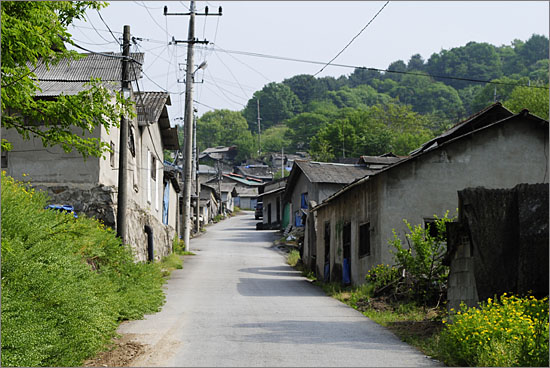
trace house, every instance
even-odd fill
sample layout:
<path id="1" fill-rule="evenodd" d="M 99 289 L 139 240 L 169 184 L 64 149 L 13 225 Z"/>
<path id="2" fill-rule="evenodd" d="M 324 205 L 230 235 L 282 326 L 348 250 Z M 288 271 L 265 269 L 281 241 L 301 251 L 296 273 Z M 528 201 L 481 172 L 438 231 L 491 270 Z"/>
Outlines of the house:
<path id="1" fill-rule="evenodd" d="M 129 121 L 128 153 L 128 189 L 126 243 L 130 244 L 138 261 L 149 260 L 167 255 L 171 252 L 173 239 L 176 235 L 178 210 L 177 192 L 179 188 L 173 172 L 164 169 L 164 150 L 175 150 L 179 148 L 176 128 L 171 128 L 166 106 L 171 104 L 169 94 L 162 92 L 131 93 L 131 98 L 136 102 L 137 117 Z M 44 147 L 40 139 L 32 136 L 30 140 L 24 140 L 12 130 L 2 130 L 2 136 L 13 142 L 13 150 L 3 154 L 3 161 L 7 174 L 19 180 L 28 181 L 37 188 L 45 191 L 49 195 L 51 202 L 72 205 L 76 211 L 97 218 L 110 227 L 116 227 L 119 158 L 119 129 L 113 127 L 109 132 L 102 126 L 95 129 L 90 136 L 109 144 L 113 151 L 100 158 L 90 157 L 84 160 L 78 152 L 66 153 L 59 147 Z M 45 67 L 39 66 L 35 71 L 41 90 L 35 98 L 55 98 L 62 94 L 75 94 L 88 88 L 85 82 L 91 78 L 100 78 L 104 86 L 112 90 L 120 88 L 121 61 L 106 54 L 84 54 L 82 58 Z M 131 73 L 131 81 L 141 78 L 141 69 L 137 68 L 137 73 Z M 132 58 L 142 63 L 144 54 L 132 54 Z"/>
<path id="2" fill-rule="evenodd" d="M 233 195 L 236 184 L 234 183 L 220 183 L 221 195 L 221 201 L 223 210 L 225 213 L 230 212 L 230 213 L 234 211 L 234 200 Z"/>
<path id="3" fill-rule="evenodd" d="M 247 178 L 251 178 L 260 180 L 263 182 L 267 182 L 273 180 L 273 169 L 267 165 L 261 164 L 257 165 L 235 166 L 234 172 L 243 176 Z"/>
<path id="4" fill-rule="evenodd" d="M 253 210 L 256 208 L 258 192 L 258 187 L 253 187 L 235 186 L 234 190 L 235 192 L 235 205 L 242 209 L 247 210 Z"/>
<path id="5" fill-rule="evenodd" d="M 262 193 L 258 195 L 258 201 L 263 202 L 263 206 L 262 223 L 265 225 L 277 225 L 277 228 L 281 228 L 281 226 L 283 215 L 283 196 L 286 184 L 286 178 L 281 178 L 272 182 L 264 184 Z M 273 226 L 267 226 L 267 228 L 273 228 Z"/>
<path id="6" fill-rule="evenodd" d="M 287 179 L 287 182 L 283 198 L 285 202 L 290 204 L 290 209 L 291 219 L 293 226 L 300 227 L 304 226 L 302 220 L 303 214 L 306 214 L 309 207 L 309 201 L 321 202 L 335 192 L 347 184 L 370 173 L 364 165 L 352 164 L 327 163 L 310 161 L 295 160 L 290 175 Z"/>
<path id="7" fill-rule="evenodd" d="M 208 148 L 199 154 L 199 160 L 223 161 L 228 162 L 233 161 L 238 152 L 237 147 L 233 146 L 227 147 L 220 146 Z"/>
<path id="8" fill-rule="evenodd" d="M 213 187 L 206 184 L 201 184 L 200 197 L 200 201 L 199 217 L 201 224 L 201 226 L 210 223 L 219 212 L 220 205 L 219 198 L 216 193 L 216 191 Z"/>
<path id="9" fill-rule="evenodd" d="M 457 203 L 457 192 L 465 188 L 482 186 L 486 188 L 511 188 L 520 183 L 548 183 L 548 122 L 533 115 L 525 110 L 518 114 L 511 113 L 498 102 L 472 116 L 412 152 L 410 156 L 351 183 L 311 209 L 315 221 L 311 227 L 316 237 L 310 247 L 317 256 L 312 265 L 318 276 L 326 280 L 350 282 L 354 284 L 363 283 L 366 272 L 379 264 L 394 264 L 387 241 L 393 240 L 392 229 L 403 239 L 407 229 L 402 219 L 425 226 L 434 220 L 434 214 L 440 216 L 449 210 L 451 216 L 455 214 Z"/>

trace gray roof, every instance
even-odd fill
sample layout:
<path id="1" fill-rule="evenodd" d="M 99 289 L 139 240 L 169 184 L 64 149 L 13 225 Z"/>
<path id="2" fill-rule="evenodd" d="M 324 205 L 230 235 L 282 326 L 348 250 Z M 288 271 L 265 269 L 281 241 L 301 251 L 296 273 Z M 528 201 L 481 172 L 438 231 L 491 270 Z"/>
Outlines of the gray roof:
<path id="1" fill-rule="evenodd" d="M 141 122 L 150 122 L 154 123 L 160 120 L 164 128 L 170 127 L 170 125 L 166 110 L 164 115 L 162 118 L 166 118 L 161 120 L 161 116 L 166 105 L 171 105 L 170 95 L 165 92 L 136 92 L 135 95 L 136 107 L 138 114 L 138 120 Z"/>
<path id="2" fill-rule="evenodd" d="M 301 170 L 311 183 L 324 183 L 347 184 L 359 178 L 369 174 L 369 172 L 364 165 L 352 164 L 343 164 L 296 160 L 294 164 L 301 169 Z"/>
<path id="3" fill-rule="evenodd" d="M 68 95 L 74 95 L 89 88 L 85 84 L 93 78 L 98 78 L 102 80 L 107 88 L 120 88 L 122 73 L 121 53 L 105 52 L 104 55 L 92 54 L 80 54 L 84 57 L 76 60 L 65 59 L 54 65 L 47 67 L 43 64 L 39 64 L 34 72 L 39 82 L 39 86 L 43 92 L 38 92 L 36 96 L 57 96 L 62 93 Z M 130 63 L 135 66 L 135 75 L 134 69 L 130 66 L 130 80 L 134 81 L 141 78 L 141 67 L 140 63 L 143 64 L 144 58 L 144 53 L 132 53 L 130 57 L 139 63 Z"/>

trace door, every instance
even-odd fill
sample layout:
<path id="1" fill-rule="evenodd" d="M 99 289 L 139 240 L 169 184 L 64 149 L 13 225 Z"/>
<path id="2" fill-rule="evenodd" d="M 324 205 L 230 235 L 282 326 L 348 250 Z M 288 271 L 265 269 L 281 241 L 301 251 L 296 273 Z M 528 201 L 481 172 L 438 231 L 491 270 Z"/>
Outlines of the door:
<path id="1" fill-rule="evenodd" d="M 272 223 L 271 205 L 271 204 L 272 203 L 269 203 L 267 209 L 267 223 L 270 224 Z"/>
<path id="2" fill-rule="evenodd" d="M 326 222 L 324 228 L 324 282 L 329 282 L 330 280 L 330 238 L 331 234 L 330 229 L 330 222 Z"/>
<path id="3" fill-rule="evenodd" d="M 342 281 L 344 285 L 351 285 L 351 224 L 352 223 L 348 222 L 344 224 L 343 233 L 343 252 L 342 275 Z"/>

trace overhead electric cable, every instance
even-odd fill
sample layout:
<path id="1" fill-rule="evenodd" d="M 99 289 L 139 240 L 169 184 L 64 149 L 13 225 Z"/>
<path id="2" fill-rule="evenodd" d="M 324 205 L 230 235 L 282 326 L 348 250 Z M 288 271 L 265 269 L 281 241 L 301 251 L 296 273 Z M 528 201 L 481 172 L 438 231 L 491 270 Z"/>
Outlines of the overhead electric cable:
<path id="1" fill-rule="evenodd" d="M 101 20 L 107 28 L 114 39 L 119 45 L 121 45 L 120 41 L 115 36 L 110 28 L 103 18 L 99 10 L 96 9 L 97 13 L 99 16 Z"/>
<path id="2" fill-rule="evenodd" d="M 541 88 L 548 89 L 548 87 L 530 85 L 530 86 L 517 83 L 511 83 L 478 79 L 446 76 L 424 73 L 415 72 L 399 71 L 384 69 L 360 66 L 344 64 L 331 63 L 330 66 L 367 70 L 389 73 L 412 75 L 435 78 L 452 80 L 456 80 L 479 83 L 515 86 L 522 86 L 532 88 Z M 225 50 L 218 46 L 215 47 L 218 49 L 229 54 L 233 53 L 234 54 L 280 60 L 297 62 L 313 64 L 324 65 L 325 62 L 316 61 L 278 56 L 258 53 L 232 50 Z"/>
<path id="3" fill-rule="evenodd" d="M 98 30 L 93 23 L 90 17 L 86 15 L 87 16 L 85 16 L 88 22 L 92 27 L 92 28 L 97 34 L 100 38 L 107 42 L 111 42 L 100 34 Z M 120 43 L 117 39 L 116 43 L 119 45 L 120 45 Z M 110 31 L 106 31 L 104 32 L 108 32 Z"/>
<path id="4" fill-rule="evenodd" d="M 356 36 L 354 36 L 350 42 L 335 56 L 324 66 L 316 73 L 312 76 L 315 76 L 319 74 L 349 47 L 353 42 L 376 18 L 389 3 L 391 1 L 387 1 L 382 7 L 366 25 L 361 30 Z"/>

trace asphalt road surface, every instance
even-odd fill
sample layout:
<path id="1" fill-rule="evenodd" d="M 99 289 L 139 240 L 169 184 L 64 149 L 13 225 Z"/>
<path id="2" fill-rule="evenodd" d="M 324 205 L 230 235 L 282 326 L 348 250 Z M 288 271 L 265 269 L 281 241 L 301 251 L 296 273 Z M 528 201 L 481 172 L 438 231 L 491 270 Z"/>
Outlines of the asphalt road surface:
<path id="1" fill-rule="evenodd" d="M 285 263 L 284 255 L 271 245 L 276 236 L 275 231 L 256 231 L 253 213 L 248 212 L 209 227 L 207 233 L 191 241 L 191 249 L 198 255 L 185 258 L 184 269 L 174 271 L 166 287 L 167 301 L 160 313 L 147 316 L 144 320 L 128 322 L 121 325 L 118 331 L 147 346 L 147 352 L 132 362 L 133 366 L 316 366 L 435 366 L 439 364 L 398 339 L 390 332 L 339 301 L 327 296 Z"/>

